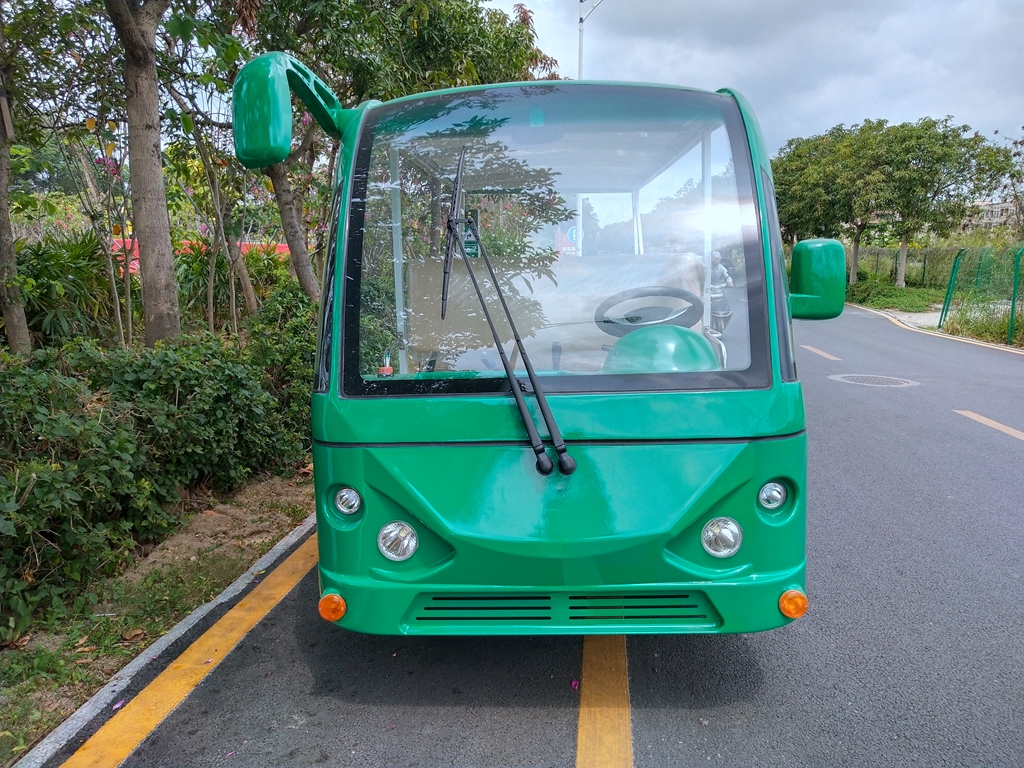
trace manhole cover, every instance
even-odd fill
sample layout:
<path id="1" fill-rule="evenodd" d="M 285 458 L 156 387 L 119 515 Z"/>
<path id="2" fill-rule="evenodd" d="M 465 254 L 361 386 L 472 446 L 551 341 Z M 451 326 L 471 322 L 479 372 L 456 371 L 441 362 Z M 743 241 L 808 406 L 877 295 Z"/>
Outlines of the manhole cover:
<path id="1" fill-rule="evenodd" d="M 903 379 L 890 377 L 870 375 L 860 375 L 849 374 L 845 375 L 832 375 L 827 378 L 846 383 L 877 387 L 907 387 L 919 385 L 919 382 Z"/>

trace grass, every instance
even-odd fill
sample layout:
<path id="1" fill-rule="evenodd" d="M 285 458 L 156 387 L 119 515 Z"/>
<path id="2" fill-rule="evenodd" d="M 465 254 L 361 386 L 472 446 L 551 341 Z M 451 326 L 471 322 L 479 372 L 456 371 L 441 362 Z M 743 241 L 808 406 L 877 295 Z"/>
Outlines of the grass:
<path id="1" fill-rule="evenodd" d="M 927 312 L 934 310 L 934 305 L 942 303 L 944 296 L 943 291 L 931 288 L 899 288 L 887 282 L 871 280 L 847 285 L 847 301 L 876 309 L 890 309 L 907 312 Z"/>
<path id="2" fill-rule="evenodd" d="M 220 554 L 186 566 L 153 570 L 136 585 L 112 578 L 98 589 L 99 602 L 91 610 L 37 624 L 24 647 L 5 649 L 0 655 L 0 722 L 5 723 L 0 735 L 0 765 L 6 765 L 18 757 L 42 735 L 51 730 L 107 682 L 108 678 L 196 607 L 212 599 L 247 568 L 252 556 L 227 557 Z"/>
<path id="3" fill-rule="evenodd" d="M 942 327 L 944 333 L 969 337 L 984 341 L 1001 344 L 1007 344 L 1010 315 L 1008 302 L 998 302 L 984 301 L 971 294 L 967 294 L 954 304 Z M 1020 347 L 1024 346 L 1024 312 L 1018 311 L 1015 320 L 1013 333 L 1012 346 Z"/>
<path id="4" fill-rule="evenodd" d="M 242 528 L 230 548 L 215 530 L 192 525 L 204 518 L 197 516 L 180 531 L 190 542 L 203 535 L 206 545 L 194 550 L 179 550 L 183 561 L 161 566 L 159 560 L 145 560 L 123 575 L 105 580 L 95 588 L 93 601 L 83 608 L 38 618 L 28 632 L 7 648 L 0 648 L 0 766 L 8 766 L 100 689 L 117 671 L 197 607 L 213 599 L 290 530 L 307 517 L 312 507 L 311 480 L 297 479 L 284 489 L 278 484 L 253 483 L 229 503 L 244 512 L 245 528 L 252 536 L 247 539 Z"/>

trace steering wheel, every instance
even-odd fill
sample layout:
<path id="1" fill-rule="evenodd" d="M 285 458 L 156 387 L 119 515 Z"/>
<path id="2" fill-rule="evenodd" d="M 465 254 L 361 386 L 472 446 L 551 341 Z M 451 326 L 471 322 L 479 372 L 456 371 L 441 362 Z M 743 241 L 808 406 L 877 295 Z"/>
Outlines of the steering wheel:
<path id="1" fill-rule="evenodd" d="M 664 286 L 649 286 L 630 289 L 618 293 L 603 301 L 595 311 L 595 322 L 601 330 L 613 336 L 622 337 L 637 328 L 658 325 L 675 325 L 689 328 L 695 325 L 702 319 L 704 308 L 703 300 L 697 295 L 686 289 Z M 645 306 L 632 311 L 626 316 L 610 317 L 609 312 L 617 305 L 627 301 L 654 296 L 672 297 L 688 302 L 689 306 L 679 310 L 657 305 Z"/>

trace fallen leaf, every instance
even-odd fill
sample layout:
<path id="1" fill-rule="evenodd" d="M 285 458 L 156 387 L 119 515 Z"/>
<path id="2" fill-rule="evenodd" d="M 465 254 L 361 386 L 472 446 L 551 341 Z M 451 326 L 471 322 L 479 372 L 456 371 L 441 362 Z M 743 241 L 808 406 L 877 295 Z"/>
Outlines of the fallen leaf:
<path id="1" fill-rule="evenodd" d="M 25 646 L 31 639 L 31 635 L 26 634 L 15 640 L 10 646 L 16 648 L 21 648 Z"/>
<path id="2" fill-rule="evenodd" d="M 82 658 L 75 661 L 75 664 L 80 665 L 90 664 L 95 660 L 91 657 L 85 657 L 87 658 Z"/>
<path id="3" fill-rule="evenodd" d="M 140 628 L 133 628 L 123 633 L 122 637 L 126 640 L 131 641 L 135 641 L 141 639 L 145 634 L 144 630 Z"/>
<path id="4" fill-rule="evenodd" d="M 78 653 L 89 653 L 93 652 L 97 650 L 97 646 L 88 646 L 76 649 L 75 652 Z"/>
<path id="5" fill-rule="evenodd" d="M 74 644 L 76 648 L 83 645 L 88 641 L 89 637 L 90 636 L 86 635 L 82 637 Z"/>
<path id="6" fill-rule="evenodd" d="M 574 678 L 571 682 L 571 688 L 575 691 L 579 689 L 579 681 L 575 679 Z"/>

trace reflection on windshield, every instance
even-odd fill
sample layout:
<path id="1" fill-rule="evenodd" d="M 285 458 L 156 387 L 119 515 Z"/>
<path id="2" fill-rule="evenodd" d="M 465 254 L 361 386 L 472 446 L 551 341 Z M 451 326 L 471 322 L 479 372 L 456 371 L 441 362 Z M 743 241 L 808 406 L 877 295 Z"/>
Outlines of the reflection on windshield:
<path id="1" fill-rule="evenodd" d="M 440 318 L 445 220 L 453 203 L 459 216 L 474 218 L 531 359 L 541 375 L 561 376 L 742 371 L 751 366 L 751 313 L 748 307 L 748 262 L 760 270 L 748 164 L 738 178 L 735 146 L 744 146 L 727 119 L 728 97 L 672 89 L 544 86 L 508 88 L 401 102 L 382 114 L 372 135 L 361 237 L 358 368 L 363 380 L 503 378 L 502 366 L 463 263 L 453 263 L 446 320 Z M 463 199 L 450 200 L 451 179 L 462 148 L 466 148 Z M 494 317 L 512 364 L 519 368 L 511 331 L 499 314 Z M 484 294 L 495 291 L 484 279 Z"/>

